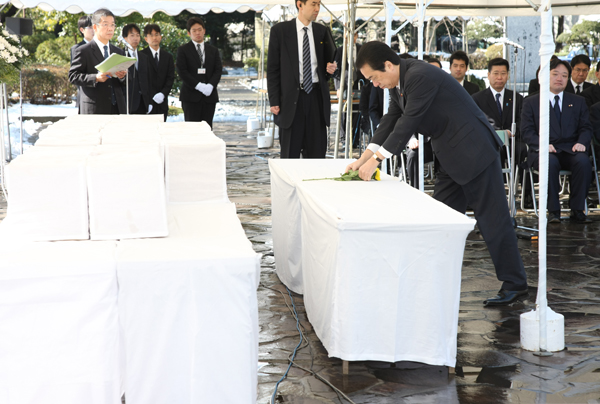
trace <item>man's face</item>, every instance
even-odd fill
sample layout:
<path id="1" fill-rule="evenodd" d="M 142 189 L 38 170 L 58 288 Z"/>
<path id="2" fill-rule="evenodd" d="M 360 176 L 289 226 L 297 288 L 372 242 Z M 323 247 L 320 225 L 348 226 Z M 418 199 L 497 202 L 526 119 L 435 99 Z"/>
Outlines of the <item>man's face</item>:
<path id="1" fill-rule="evenodd" d="M 92 26 L 90 26 L 83 28 L 79 28 L 83 35 L 86 41 L 88 41 L 88 42 L 92 40 L 94 35 L 94 30 Z"/>
<path id="2" fill-rule="evenodd" d="M 303 21 L 307 21 L 311 22 L 316 20 L 320 10 L 320 6 L 321 2 L 320 0 L 307 0 L 304 5 L 301 1 L 297 1 L 298 10 L 299 18 Z"/>
<path id="3" fill-rule="evenodd" d="M 464 78 L 467 71 L 467 65 L 464 60 L 454 59 L 450 67 L 450 72 L 453 77 L 458 81 L 461 82 Z"/>
<path id="4" fill-rule="evenodd" d="M 202 43 L 204 40 L 205 30 L 203 26 L 197 23 L 191 27 L 189 32 L 188 33 L 188 34 L 192 40 L 198 43 Z"/>
<path id="5" fill-rule="evenodd" d="M 367 64 L 360 68 L 361 73 L 365 76 L 366 79 L 371 81 L 375 87 L 391 89 L 397 87 L 399 80 L 399 66 L 395 65 L 389 61 L 385 61 L 385 71 L 374 70 Z"/>
<path id="6" fill-rule="evenodd" d="M 152 30 L 151 32 L 144 37 L 145 41 L 149 44 L 150 47 L 157 50 L 160 45 L 162 38 L 161 34 L 160 33 L 155 31 L 156 30 Z"/>
<path id="7" fill-rule="evenodd" d="M 138 47 L 141 39 L 140 33 L 136 30 L 134 29 L 130 29 L 127 36 L 124 38 L 135 50 Z"/>
<path id="8" fill-rule="evenodd" d="M 550 71 L 550 91 L 555 94 L 559 94 L 561 92 L 566 88 L 569 78 L 569 74 L 567 69 L 564 65 L 560 64 L 555 68 Z"/>
<path id="9" fill-rule="evenodd" d="M 506 67 L 502 65 L 500 66 L 493 66 L 491 70 L 488 73 L 488 78 L 490 85 L 495 91 L 500 92 L 504 89 L 508 79 L 508 71 Z"/>
<path id="10" fill-rule="evenodd" d="M 588 74 L 590 69 L 585 63 L 580 63 L 576 65 L 575 65 L 572 70 L 572 78 L 575 83 L 580 84 L 584 82 L 587 77 Z"/>
<path id="11" fill-rule="evenodd" d="M 101 17 L 100 24 L 93 24 L 93 28 L 95 35 L 101 42 L 106 44 L 113 37 L 116 25 L 113 16 L 108 16 L 106 17 Z"/>

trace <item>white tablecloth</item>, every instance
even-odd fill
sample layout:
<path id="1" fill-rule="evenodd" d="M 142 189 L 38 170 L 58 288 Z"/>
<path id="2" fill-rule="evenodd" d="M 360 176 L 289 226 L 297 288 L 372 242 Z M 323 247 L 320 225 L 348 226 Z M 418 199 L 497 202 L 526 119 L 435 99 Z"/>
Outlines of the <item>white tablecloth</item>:
<path id="1" fill-rule="evenodd" d="M 259 255 L 254 252 L 237 218 L 234 204 L 169 205 L 169 237 L 161 239 L 127 240 L 119 242 L 117 251 L 120 319 L 125 339 L 126 363 L 126 395 L 128 404 L 254 403 L 256 399 L 258 351 L 258 315 L 256 289 L 258 285 L 260 269 Z"/>
<path id="2" fill-rule="evenodd" d="M 435 365 L 455 366 L 458 316 L 462 259 L 466 237 L 476 222 L 407 185 L 392 179 L 376 182 L 300 181 L 304 178 L 332 177 L 343 171 L 348 162 L 341 160 L 270 160 L 272 185 L 273 231 L 277 271 L 285 284 L 286 278 L 281 276 L 280 262 L 289 263 L 288 251 L 293 251 L 296 274 L 286 279 L 301 281 L 308 318 L 330 356 L 348 360 L 414 361 Z M 280 250 L 279 230 L 283 219 L 292 234 L 285 242 L 286 249 Z M 281 205 L 293 211 L 282 218 Z M 301 240 L 301 252 L 297 251 L 298 238 Z M 293 235 L 296 245 L 290 243 Z"/>

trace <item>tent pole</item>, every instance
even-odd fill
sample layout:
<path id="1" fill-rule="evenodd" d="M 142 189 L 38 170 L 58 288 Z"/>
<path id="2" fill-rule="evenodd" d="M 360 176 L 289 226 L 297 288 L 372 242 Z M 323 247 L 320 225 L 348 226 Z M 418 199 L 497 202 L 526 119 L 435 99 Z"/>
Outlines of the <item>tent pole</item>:
<path id="1" fill-rule="evenodd" d="M 417 4 L 418 22 L 418 59 L 423 61 L 423 31 L 424 27 L 425 7 L 424 0 L 418 0 Z M 424 137 L 420 132 L 418 135 L 418 166 L 419 186 L 419 190 L 424 193 Z"/>
<path id="2" fill-rule="evenodd" d="M 353 84 L 354 62 L 354 34 L 355 22 L 356 0 L 352 0 L 350 3 L 349 17 L 348 25 L 349 29 L 347 31 L 348 63 L 346 101 L 346 147 L 345 158 L 352 158 L 353 154 L 352 148 L 353 140 L 352 122 L 353 98 Z M 343 81 L 345 76 L 341 76 Z"/>
<path id="3" fill-rule="evenodd" d="M 347 47 L 347 35 L 343 35 L 342 61 L 339 93 L 340 95 L 338 98 L 338 109 L 336 127 L 335 133 L 334 154 L 334 158 L 337 159 L 339 155 L 339 145 L 341 125 L 343 110 L 343 105 L 344 79 L 346 71 Z M 344 11 L 344 19 L 346 20 L 347 13 L 348 12 Z"/>

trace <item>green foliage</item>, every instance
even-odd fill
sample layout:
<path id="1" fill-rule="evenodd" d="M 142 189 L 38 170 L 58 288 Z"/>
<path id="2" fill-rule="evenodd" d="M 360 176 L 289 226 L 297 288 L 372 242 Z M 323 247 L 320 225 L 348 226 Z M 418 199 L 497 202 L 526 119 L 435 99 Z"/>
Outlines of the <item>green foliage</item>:
<path id="1" fill-rule="evenodd" d="M 32 65 L 23 69 L 23 88 L 24 100 L 30 100 L 33 104 L 46 103 L 50 97 L 56 102 L 70 100 L 77 90 L 68 80 L 68 72 L 69 68 L 68 64 L 64 66 L 40 65 Z M 19 92 L 19 84 L 15 83 L 9 90 L 9 92 Z"/>
<path id="2" fill-rule="evenodd" d="M 496 17 L 490 17 L 481 19 L 479 18 L 469 20 L 466 27 L 466 33 L 469 39 L 474 39 L 485 42 L 490 38 L 500 38 L 503 34 L 502 22 L 500 18 Z"/>
<path id="3" fill-rule="evenodd" d="M 470 62 L 469 67 L 470 69 L 479 70 L 483 69 L 487 69 L 488 59 L 483 51 L 479 50 L 476 51 L 476 52 L 469 55 Z"/>
<path id="4" fill-rule="evenodd" d="M 72 38 L 65 36 L 47 40 L 41 43 L 38 47 L 35 56 L 38 63 L 56 65 L 58 66 L 70 63 L 70 49 L 75 43 Z"/>
<path id="5" fill-rule="evenodd" d="M 473 75 L 469 75 L 467 76 L 466 76 L 468 80 L 469 81 L 478 85 L 480 90 L 484 90 L 486 88 L 485 83 L 486 82 L 482 79 L 480 79 Z"/>
<path id="6" fill-rule="evenodd" d="M 572 45 L 586 45 L 590 44 L 594 45 L 593 57 L 597 55 L 596 45 L 600 44 L 600 22 L 594 21 L 582 20 L 582 21 L 573 26 L 570 33 L 564 32 L 556 38 L 556 41 Z"/>
<path id="7" fill-rule="evenodd" d="M 503 48 L 502 44 L 495 44 L 490 46 L 489 46 L 485 53 L 486 58 L 489 60 L 496 58 L 503 57 Z"/>
<path id="8" fill-rule="evenodd" d="M 29 51 L 30 55 L 35 59 L 35 54 L 37 49 L 40 44 L 47 40 L 57 38 L 53 33 L 36 31 L 30 36 L 24 36 L 22 39 L 22 46 Z"/>
<path id="9" fill-rule="evenodd" d="M 250 57 L 252 58 L 248 58 L 244 59 L 244 65 L 248 67 L 248 68 L 252 68 L 253 66 L 258 72 L 260 65 L 260 57 Z M 265 69 L 266 71 L 267 63 L 267 59 L 266 56 L 264 61 Z"/>

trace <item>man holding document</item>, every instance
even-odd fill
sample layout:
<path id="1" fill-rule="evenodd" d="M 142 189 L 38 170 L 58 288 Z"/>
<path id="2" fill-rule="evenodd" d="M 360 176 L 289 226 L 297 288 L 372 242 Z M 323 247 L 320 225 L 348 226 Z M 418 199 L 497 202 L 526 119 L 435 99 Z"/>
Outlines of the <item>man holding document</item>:
<path id="1" fill-rule="evenodd" d="M 127 72 L 126 68 L 113 74 L 100 72 L 96 67 L 115 53 L 124 56 L 124 51 L 108 43 L 115 33 L 115 19 L 113 13 L 106 9 L 98 9 L 92 16 L 92 24 L 94 32 L 94 38 L 88 43 L 79 47 L 75 50 L 69 74 L 69 82 L 81 88 L 81 95 L 80 114 L 126 114 L 126 104 L 124 95 L 125 79 Z"/>

